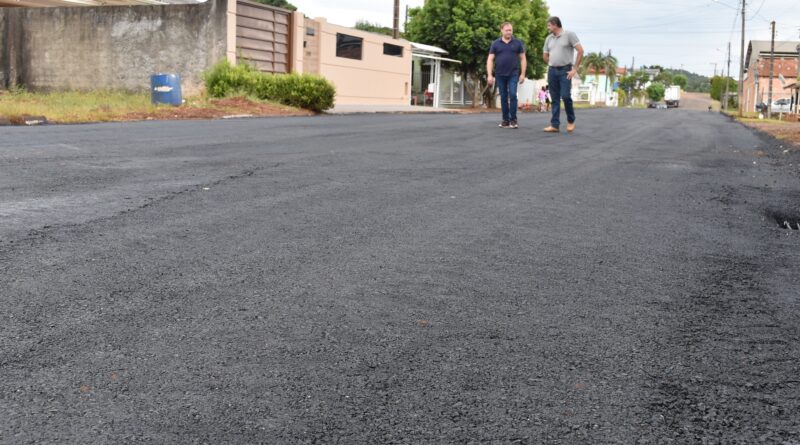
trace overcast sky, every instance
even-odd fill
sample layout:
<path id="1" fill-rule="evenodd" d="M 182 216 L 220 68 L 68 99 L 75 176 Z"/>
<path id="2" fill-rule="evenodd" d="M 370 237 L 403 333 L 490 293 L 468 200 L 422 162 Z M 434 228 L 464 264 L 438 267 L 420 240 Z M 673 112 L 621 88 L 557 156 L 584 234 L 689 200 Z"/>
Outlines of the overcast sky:
<path id="1" fill-rule="evenodd" d="M 547 0 L 551 14 L 560 16 L 565 27 L 577 33 L 587 51 L 610 51 L 625 65 L 629 66 L 635 56 L 636 66 L 659 64 L 667 67 L 682 68 L 704 75 L 713 75 L 715 61 L 720 71 L 725 64 L 727 45 L 731 40 L 731 75 L 738 78 L 741 23 L 737 0 L 607 0 L 600 2 L 593 0 Z M 800 41 L 800 0 L 747 0 L 746 40 L 770 40 L 770 20 L 776 20 L 776 40 Z M 352 27 L 359 18 L 391 27 L 394 0 L 290 0 L 302 12 L 311 17 L 326 17 L 329 22 Z M 424 0 L 401 0 L 402 15 L 406 5 L 413 7 L 422 5 Z"/>

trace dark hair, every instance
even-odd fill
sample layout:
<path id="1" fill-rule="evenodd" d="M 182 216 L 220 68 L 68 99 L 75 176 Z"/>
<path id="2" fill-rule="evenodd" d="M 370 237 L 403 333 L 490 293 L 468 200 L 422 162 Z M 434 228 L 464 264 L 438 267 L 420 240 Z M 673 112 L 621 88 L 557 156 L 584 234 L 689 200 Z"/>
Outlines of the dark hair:
<path id="1" fill-rule="evenodd" d="M 558 27 L 559 28 L 563 28 L 562 23 L 559 17 L 555 16 L 553 16 L 548 19 L 548 23 L 550 23 Z"/>

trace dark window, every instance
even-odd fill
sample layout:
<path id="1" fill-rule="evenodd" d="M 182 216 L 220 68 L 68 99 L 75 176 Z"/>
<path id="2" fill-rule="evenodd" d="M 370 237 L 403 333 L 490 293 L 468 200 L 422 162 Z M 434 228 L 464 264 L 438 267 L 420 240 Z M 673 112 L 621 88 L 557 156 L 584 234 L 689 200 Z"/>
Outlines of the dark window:
<path id="1" fill-rule="evenodd" d="M 403 57 L 403 47 L 401 46 L 384 43 L 383 47 L 383 51 L 384 55 L 394 56 L 399 57 Z"/>
<path id="2" fill-rule="evenodd" d="M 337 39 L 336 56 L 339 57 L 361 60 L 362 58 L 362 53 L 363 39 L 356 37 L 337 33 Z"/>
<path id="3" fill-rule="evenodd" d="M 315 28 L 311 27 L 307 27 L 306 30 L 306 35 L 311 36 L 315 36 L 316 33 Z"/>

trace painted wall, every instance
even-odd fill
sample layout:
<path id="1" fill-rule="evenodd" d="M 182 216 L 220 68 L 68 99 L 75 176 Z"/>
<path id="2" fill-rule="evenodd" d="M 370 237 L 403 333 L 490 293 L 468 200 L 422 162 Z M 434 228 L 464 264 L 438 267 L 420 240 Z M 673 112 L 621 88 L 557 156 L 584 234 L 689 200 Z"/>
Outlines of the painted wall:
<path id="1" fill-rule="evenodd" d="M 5 88 L 13 80 L 35 90 L 44 89 L 69 89 L 76 90 L 105 89 L 143 90 L 149 89 L 149 75 L 156 73 L 177 73 L 182 76 L 184 92 L 190 93 L 200 88 L 202 72 L 226 56 L 230 49 L 227 42 L 229 14 L 227 0 L 210 0 L 205 3 L 194 5 L 51 8 L 0 8 L 0 80 Z"/>
<path id="2" fill-rule="evenodd" d="M 313 19 L 319 25 L 317 35 L 319 47 L 315 49 L 307 44 L 305 57 L 310 63 L 302 62 L 307 72 L 314 73 L 314 66 L 317 59 L 319 68 L 318 73 L 335 84 L 337 91 L 336 104 L 363 104 L 406 105 L 410 104 L 410 91 L 412 59 L 410 42 L 402 40 L 395 40 L 390 37 L 327 23 L 325 19 Z M 362 55 L 361 60 L 337 57 L 336 52 L 337 33 L 363 38 Z M 403 57 L 383 55 L 384 42 L 403 47 Z"/>

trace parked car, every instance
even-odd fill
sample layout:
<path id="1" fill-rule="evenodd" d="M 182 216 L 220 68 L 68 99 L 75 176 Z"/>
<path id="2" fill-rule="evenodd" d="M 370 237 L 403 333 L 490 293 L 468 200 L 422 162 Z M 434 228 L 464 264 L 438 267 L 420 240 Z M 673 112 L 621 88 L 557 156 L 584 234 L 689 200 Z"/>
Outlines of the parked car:
<path id="1" fill-rule="evenodd" d="M 780 99 L 773 102 L 772 111 L 774 113 L 787 113 L 791 111 L 791 100 L 784 98 L 785 99 Z M 767 104 L 763 102 L 759 102 L 761 103 L 756 104 L 756 111 L 762 113 L 767 113 L 768 109 Z"/>
<path id="2" fill-rule="evenodd" d="M 787 98 L 783 98 L 773 102 L 772 111 L 774 113 L 787 113 L 791 111 L 791 100 Z"/>

